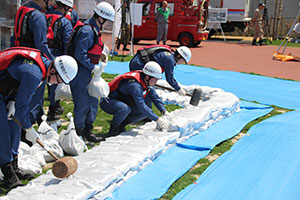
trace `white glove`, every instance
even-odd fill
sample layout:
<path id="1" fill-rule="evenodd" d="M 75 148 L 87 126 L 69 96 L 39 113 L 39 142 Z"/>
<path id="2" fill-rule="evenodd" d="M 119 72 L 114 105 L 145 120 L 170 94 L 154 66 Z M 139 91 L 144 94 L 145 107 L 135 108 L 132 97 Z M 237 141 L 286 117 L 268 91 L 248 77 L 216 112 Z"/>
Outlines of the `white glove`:
<path id="1" fill-rule="evenodd" d="M 170 117 L 170 113 L 166 110 L 162 113 L 164 116 Z"/>
<path id="2" fill-rule="evenodd" d="M 37 138 L 39 138 L 38 134 L 33 127 L 29 127 L 31 128 L 25 129 L 26 133 L 26 139 L 34 144 L 36 143 Z"/>
<path id="3" fill-rule="evenodd" d="M 7 114 L 8 120 L 12 120 L 11 115 L 14 115 L 15 113 L 15 101 L 9 101 L 7 105 L 6 104 Z"/>
<path id="4" fill-rule="evenodd" d="M 186 95 L 186 91 L 183 89 L 181 88 L 177 91 L 179 95 L 184 96 Z"/>
<path id="5" fill-rule="evenodd" d="M 168 131 L 170 124 L 168 120 L 162 117 L 161 118 L 160 116 L 156 122 L 156 129 L 160 130 L 164 130 Z"/>
<path id="6" fill-rule="evenodd" d="M 107 63 L 108 61 L 108 56 L 107 55 L 103 50 L 100 56 L 101 63 L 102 62 Z"/>

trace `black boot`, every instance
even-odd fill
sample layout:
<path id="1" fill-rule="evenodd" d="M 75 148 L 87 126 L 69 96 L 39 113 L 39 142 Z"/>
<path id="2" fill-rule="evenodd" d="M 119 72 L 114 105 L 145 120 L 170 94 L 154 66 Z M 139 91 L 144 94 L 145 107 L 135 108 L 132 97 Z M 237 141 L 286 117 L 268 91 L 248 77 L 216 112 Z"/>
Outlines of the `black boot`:
<path id="1" fill-rule="evenodd" d="M 14 155 L 13 158 L 12 165 L 13 169 L 15 172 L 17 176 L 20 180 L 25 180 L 29 179 L 29 180 L 34 178 L 34 176 L 30 174 L 25 174 L 25 172 L 18 167 L 18 155 Z"/>
<path id="2" fill-rule="evenodd" d="M 116 136 L 120 134 L 120 133 L 119 129 L 120 131 L 119 125 L 116 125 L 111 123 L 109 131 L 106 136 L 107 137 L 111 137 Z"/>
<path id="3" fill-rule="evenodd" d="M 7 188 L 14 188 L 19 186 L 23 186 L 25 185 L 21 183 L 18 177 L 13 169 L 12 164 L 10 161 L 9 163 L 2 165 L 1 166 L 1 170 L 4 176 L 4 182 Z"/>
<path id="4" fill-rule="evenodd" d="M 261 40 L 259 40 L 259 45 L 262 46 L 263 45 L 263 41 Z"/>
<path id="5" fill-rule="evenodd" d="M 252 44 L 252 46 L 257 46 L 256 41 L 256 39 L 253 39 Z"/>
<path id="6" fill-rule="evenodd" d="M 95 136 L 91 131 L 91 130 L 89 131 L 85 128 L 76 128 L 77 135 L 81 136 L 83 139 L 85 141 L 97 143 L 104 140 L 103 139 L 103 138 Z"/>
<path id="7" fill-rule="evenodd" d="M 58 116 L 59 115 L 63 114 L 64 110 L 62 106 L 60 105 L 60 101 L 56 101 L 55 112 Z"/>
<path id="8" fill-rule="evenodd" d="M 127 117 L 118 127 L 119 134 L 120 133 L 127 131 L 126 130 L 126 125 L 128 125 L 129 124 L 127 120 Z"/>
<path id="9" fill-rule="evenodd" d="M 126 125 L 123 123 L 121 123 L 118 128 L 118 132 L 121 133 L 126 131 L 126 127 L 125 129 Z"/>
<path id="10" fill-rule="evenodd" d="M 60 114 L 59 116 L 56 112 L 56 107 L 51 105 L 49 106 L 49 110 L 47 114 L 47 121 L 55 121 L 60 119 Z"/>
<path id="11" fill-rule="evenodd" d="M 86 124 L 85 130 L 85 134 L 84 138 L 85 137 L 87 141 L 94 142 L 99 142 L 105 140 L 101 137 L 98 137 L 92 133 L 93 125 L 89 124 Z"/>

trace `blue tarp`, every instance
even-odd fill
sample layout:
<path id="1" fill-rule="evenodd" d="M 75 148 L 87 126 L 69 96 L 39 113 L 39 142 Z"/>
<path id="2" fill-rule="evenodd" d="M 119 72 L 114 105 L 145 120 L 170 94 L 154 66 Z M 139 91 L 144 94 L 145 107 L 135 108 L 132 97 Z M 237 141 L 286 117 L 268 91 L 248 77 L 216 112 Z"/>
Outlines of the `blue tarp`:
<path id="1" fill-rule="evenodd" d="M 175 196 L 174 200 L 198 200 L 196 199 L 214 200 L 218 199 L 243 200 L 263 199 L 270 200 L 300 200 L 300 158 L 299 154 L 300 150 L 300 112 L 295 111 L 270 118 L 252 127 L 248 133 L 251 134 L 245 136 L 236 143 L 232 148 L 232 150 L 225 153 L 213 163 L 206 170 L 195 183 L 189 186 Z"/>
<path id="2" fill-rule="evenodd" d="M 211 127 L 177 146 L 170 148 L 150 165 L 131 178 L 126 182 L 117 190 L 113 194 L 113 200 L 139 200 L 156 199 L 162 196 L 167 191 L 171 184 L 185 173 L 200 159 L 208 155 L 210 150 L 204 150 L 200 148 L 207 147 L 212 148 L 219 143 L 238 134 L 245 125 L 249 122 L 270 112 L 273 109 L 267 107 L 247 102 L 242 102 L 242 106 L 253 109 L 241 109 L 241 111 L 212 125 Z M 178 147 L 180 146 L 185 146 L 185 148 Z M 252 108 L 256 107 L 256 109 Z"/>
<path id="3" fill-rule="evenodd" d="M 250 74 L 228 71 L 216 70 L 208 68 L 192 66 L 193 65 L 178 65 L 174 72 L 176 80 L 183 85 L 194 85 L 207 86 L 219 88 L 232 93 L 242 99 L 250 101 L 256 101 L 263 104 L 274 105 L 285 108 L 294 109 L 298 109 L 300 106 L 300 82 L 291 81 Z M 120 62 L 110 61 L 108 67 L 104 70 L 108 73 L 119 74 L 126 73 L 129 69 L 129 62 Z"/>

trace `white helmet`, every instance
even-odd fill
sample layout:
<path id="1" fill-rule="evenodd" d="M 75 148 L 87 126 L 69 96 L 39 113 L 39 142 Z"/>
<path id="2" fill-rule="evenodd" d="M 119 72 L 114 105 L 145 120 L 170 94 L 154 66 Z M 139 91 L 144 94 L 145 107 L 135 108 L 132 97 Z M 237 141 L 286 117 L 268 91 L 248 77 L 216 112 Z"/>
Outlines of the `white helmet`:
<path id="1" fill-rule="evenodd" d="M 61 78 L 62 78 L 63 82 L 67 84 L 74 79 L 77 74 L 78 68 L 78 66 L 76 61 L 73 57 L 66 55 L 62 55 L 64 56 L 59 56 L 54 59 L 54 66 Z"/>
<path id="2" fill-rule="evenodd" d="M 162 69 L 160 65 L 156 62 L 152 61 L 150 61 L 146 63 L 142 70 L 144 74 L 145 74 L 152 77 L 159 79 L 162 77 Z"/>
<path id="3" fill-rule="evenodd" d="M 177 48 L 177 52 L 183 57 L 186 63 L 188 63 L 190 60 L 192 56 L 191 52 L 189 48 L 185 46 L 180 46 L 182 47 Z"/>
<path id="4" fill-rule="evenodd" d="M 114 21 L 115 13 L 115 11 L 111 4 L 110 4 L 106 2 L 100 2 L 96 7 L 94 10 L 95 13 L 101 17 L 107 19 L 111 21 Z"/>
<path id="5" fill-rule="evenodd" d="M 71 8 L 73 8 L 73 0 L 56 0 L 56 2 L 59 2 Z"/>

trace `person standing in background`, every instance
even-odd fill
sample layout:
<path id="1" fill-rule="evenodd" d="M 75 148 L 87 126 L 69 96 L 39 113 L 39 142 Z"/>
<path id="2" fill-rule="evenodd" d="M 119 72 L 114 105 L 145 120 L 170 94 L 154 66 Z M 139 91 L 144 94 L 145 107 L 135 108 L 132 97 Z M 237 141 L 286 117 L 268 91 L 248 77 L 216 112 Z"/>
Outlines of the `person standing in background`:
<path id="1" fill-rule="evenodd" d="M 265 4 L 261 3 L 257 6 L 259 7 L 254 11 L 254 14 L 252 20 L 252 24 L 255 30 L 252 43 L 253 46 L 257 46 L 256 45 L 257 38 L 259 38 L 259 45 L 262 45 L 263 35 L 264 37 L 263 24 L 263 14 L 262 12 L 265 7 Z"/>
<path id="2" fill-rule="evenodd" d="M 293 37 L 292 42 L 299 43 L 300 43 L 300 20 L 299 18 L 298 23 L 296 23 L 293 29 L 293 33 L 292 31 L 293 34 Z"/>
<path id="3" fill-rule="evenodd" d="M 168 29 L 168 24 L 169 10 L 167 1 L 163 1 L 162 3 L 162 7 L 158 8 L 156 13 L 155 20 L 156 22 L 157 20 L 157 34 L 156 41 L 158 45 L 160 41 L 163 40 L 163 44 L 166 45 Z"/>

